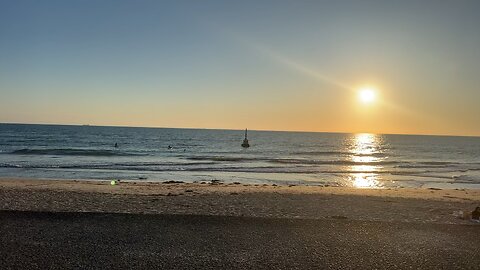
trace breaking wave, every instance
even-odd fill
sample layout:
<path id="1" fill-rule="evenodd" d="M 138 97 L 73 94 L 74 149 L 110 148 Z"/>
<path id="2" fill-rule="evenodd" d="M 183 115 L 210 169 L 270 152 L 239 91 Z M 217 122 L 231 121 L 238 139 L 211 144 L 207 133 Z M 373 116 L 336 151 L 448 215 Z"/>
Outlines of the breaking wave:
<path id="1" fill-rule="evenodd" d="M 278 164 L 285 164 L 324 165 L 342 165 L 346 166 L 361 165 L 388 165 L 397 164 L 400 162 L 394 161 L 384 161 L 361 162 L 350 160 L 325 160 L 305 159 L 283 158 L 274 159 L 274 158 L 248 157 L 214 157 L 204 156 L 197 156 L 195 157 L 188 157 L 185 159 L 192 160 L 201 160 L 221 162 L 256 162 L 260 161 Z"/>
<path id="2" fill-rule="evenodd" d="M 81 149 L 75 149 L 71 148 L 61 149 L 30 149 L 24 148 L 26 149 L 15 150 L 9 154 L 26 155 L 46 155 L 69 156 L 138 156 L 143 154 L 125 152 L 113 150 L 103 150 Z"/>

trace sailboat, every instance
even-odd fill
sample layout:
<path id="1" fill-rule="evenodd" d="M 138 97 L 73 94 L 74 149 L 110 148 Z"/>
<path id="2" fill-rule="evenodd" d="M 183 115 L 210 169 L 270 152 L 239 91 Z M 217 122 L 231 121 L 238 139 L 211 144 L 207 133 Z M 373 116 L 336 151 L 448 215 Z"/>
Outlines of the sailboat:
<path id="1" fill-rule="evenodd" d="M 245 137 L 242 144 L 240 145 L 245 148 L 246 148 L 250 147 L 249 142 L 247 138 L 247 129 L 245 129 Z"/>

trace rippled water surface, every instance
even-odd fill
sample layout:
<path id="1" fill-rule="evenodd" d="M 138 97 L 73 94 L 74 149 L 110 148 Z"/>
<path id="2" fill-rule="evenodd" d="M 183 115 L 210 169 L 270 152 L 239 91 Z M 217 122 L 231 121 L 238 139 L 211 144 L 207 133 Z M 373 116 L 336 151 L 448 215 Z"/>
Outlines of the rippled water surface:
<path id="1" fill-rule="evenodd" d="M 362 188 L 405 187 L 480 188 L 480 137 L 460 137 L 359 134 L 252 131 L 248 133 L 251 147 L 247 149 L 240 147 L 245 131 L 218 130 L 114 127 L 33 125 L 0 124 L 0 177 L 26 177 L 68 179 L 110 179 L 117 178 L 127 180 L 137 179 L 156 180 L 209 181 L 215 179 L 227 182 L 314 185 L 350 186 Z"/>

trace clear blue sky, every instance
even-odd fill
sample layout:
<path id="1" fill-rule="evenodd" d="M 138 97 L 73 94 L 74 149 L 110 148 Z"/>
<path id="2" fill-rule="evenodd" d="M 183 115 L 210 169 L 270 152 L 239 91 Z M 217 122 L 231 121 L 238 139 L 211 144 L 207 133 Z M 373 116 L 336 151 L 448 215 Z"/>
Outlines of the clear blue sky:
<path id="1" fill-rule="evenodd" d="M 480 1 L 117 1 L 0 1 L 0 122 L 84 124 L 221 128 L 237 128 L 361 132 L 480 135 Z M 364 85 L 374 85 L 378 96 L 377 103 L 366 106 L 358 103 L 356 91 Z"/>

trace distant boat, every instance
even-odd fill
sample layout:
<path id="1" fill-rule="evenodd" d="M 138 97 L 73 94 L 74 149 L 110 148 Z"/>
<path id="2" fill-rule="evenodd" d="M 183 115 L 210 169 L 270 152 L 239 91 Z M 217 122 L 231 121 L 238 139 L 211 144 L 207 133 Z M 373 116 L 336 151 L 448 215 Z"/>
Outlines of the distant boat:
<path id="1" fill-rule="evenodd" d="M 245 137 L 242 144 L 240 145 L 245 148 L 246 148 L 250 147 L 249 142 L 247 138 L 247 129 L 245 129 Z"/>

